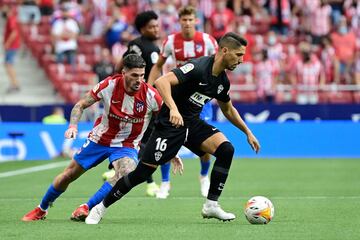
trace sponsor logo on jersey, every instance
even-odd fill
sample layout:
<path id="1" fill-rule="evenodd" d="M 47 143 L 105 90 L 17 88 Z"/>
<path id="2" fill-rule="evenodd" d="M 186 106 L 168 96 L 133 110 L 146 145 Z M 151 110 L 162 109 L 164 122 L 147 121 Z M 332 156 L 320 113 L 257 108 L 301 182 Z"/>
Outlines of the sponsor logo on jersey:
<path id="1" fill-rule="evenodd" d="M 128 123 L 139 123 L 144 121 L 144 119 L 142 118 L 130 118 L 127 116 L 124 117 L 118 116 L 112 113 L 111 114 L 110 112 L 109 117 L 111 117 L 115 118 L 123 122 Z"/>
<path id="2" fill-rule="evenodd" d="M 205 104 L 211 100 L 211 98 L 205 95 L 198 92 L 196 92 L 190 96 L 189 101 L 196 105 L 200 107 L 204 106 Z"/>
<path id="3" fill-rule="evenodd" d="M 218 87 L 217 92 L 217 94 L 220 94 L 224 89 L 223 85 L 221 83 Z"/>
<path id="4" fill-rule="evenodd" d="M 140 113 L 141 112 L 144 110 L 144 102 L 136 102 L 135 107 L 136 105 L 136 111 Z"/>
<path id="5" fill-rule="evenodd" d="M 194 64 L 190 63 L 185 64 L 184 66 L 180 67 L 180 70 L 185 74 L 189 72 L 194 69 Z"/>

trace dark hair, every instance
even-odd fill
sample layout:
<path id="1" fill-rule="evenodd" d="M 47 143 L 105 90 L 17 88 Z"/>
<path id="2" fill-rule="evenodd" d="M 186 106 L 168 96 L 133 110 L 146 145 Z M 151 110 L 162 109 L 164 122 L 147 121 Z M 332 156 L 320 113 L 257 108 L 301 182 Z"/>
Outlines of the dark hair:
<path id="1" fill-rule="evenodd" d="M 148 24 L 151 20 L 156 20 L 158 19 L 158 15 L 153 11 L 145 11 L 137 15 L 135 21 L 135 25 L 136 29 L 140 32 L 141 28 L 142 28 Z"/>
<path id="2" fill-rule="evenodd" d="M 180 8 L 178 12 L 178 15 L 180 19 L 183 16 L 188 15 L 192 15 L 196 16 L 196 9 L 194 7 L 190 6 L 187 6 Z"/>
<path id="3" fill-rule="evenodd" d="M 136 54 L 128 54 L 123 60 L 124 69 L 125 68 L 129 69 L 136 68 L 145 68 L 146 64 L 144 60 L 140 55 Z"/>
<path id="4" fill-rule="evenodd" d="M 247 42 L 246 39 L 237 34 L 233 32 L 229 32 L 220 38 L 219 43 L 220 48 L 227 47 L 233 49 L 238 48 L 242 46 L 247 46 Z"/>

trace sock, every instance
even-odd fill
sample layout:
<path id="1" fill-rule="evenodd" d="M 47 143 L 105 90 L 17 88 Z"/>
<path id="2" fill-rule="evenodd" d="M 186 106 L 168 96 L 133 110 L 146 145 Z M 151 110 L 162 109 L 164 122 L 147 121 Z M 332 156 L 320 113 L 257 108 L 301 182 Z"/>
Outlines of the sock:
<path id="1" fill-rule="evenodd" d="M 91 209 L 96 205 L 102 201 L 107 194 L 111 191 L 112 187 L 110 183 L 108 182 L 104 182 L 104 183 L 98 191 L 88 200 L 87 204 L 89 208 L 90 209 Z"/>
<path id="2" fill-rule="evenodd" d="M 234 152 L 234 148 L 230 142 L 223 142 L 217 149 L 214 154 L 216 158 L 211 174 L 210 181 L 210 187 L 207 199 L 215 201 L 217 201 L 223 190 L 228 174 L 231 164 Z"/>
<path id="3" fill-rule="evenodd" d="M 149 185 L 150 184 L 154 182 L 152 175 L 148 177 L 146 181 Z"/>
<path id="4" fill-rule="evenodd" d="M 64 191 L 57 190 L 53 187 L 52 183 L 43 197 L 41 202 L 40 204 L 40 208 L 43 210 L 47 210 L 50 204 L 54 202 Z"/>
<path id="5" fill-rule="evenodd" d="M 169 182 L 170 180 L 170 170 L 171 166 L 170 162 L 168 162 L 162 165 L 161 166 L 162 182 Z"/>
<path id="6" fill-rule="evenodd" d="M 200 160 L 201 166 L 200 175 L 204 177 L 208 175 L 209 170 L 211 163 L 210 159 L 209 161 L 204 161 Z"/>
<path id="7" fill-rule="evenodd" d="M 150 176 L 155 172 L 156 168 L 151 167 L 144 164 L 140 162 L 137 166 L 135 170 L 126 175 L 119 179 L 108 195 L 104 198 L 103 203 L 106 208 L 107 208 L 118 200 L 119 200 L 125 195 L 134 187 L 143 182 Z"/>

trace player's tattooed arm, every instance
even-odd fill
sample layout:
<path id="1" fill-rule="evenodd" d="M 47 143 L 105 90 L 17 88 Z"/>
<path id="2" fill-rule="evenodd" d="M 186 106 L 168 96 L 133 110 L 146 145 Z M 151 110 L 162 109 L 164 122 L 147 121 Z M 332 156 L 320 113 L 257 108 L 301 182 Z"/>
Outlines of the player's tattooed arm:
<path id="1" fill-rule="evenodd" d="M 76 103 L 71 112 L 70 121 L 70 125 L 74 125 L 76 126 L 80 120 L 81 116 L 82 116 L 83 110 L 94 104 L 97 100 L 96 100 L 92 97 L 90 93 L 87 93 L 85 96 Z"/>

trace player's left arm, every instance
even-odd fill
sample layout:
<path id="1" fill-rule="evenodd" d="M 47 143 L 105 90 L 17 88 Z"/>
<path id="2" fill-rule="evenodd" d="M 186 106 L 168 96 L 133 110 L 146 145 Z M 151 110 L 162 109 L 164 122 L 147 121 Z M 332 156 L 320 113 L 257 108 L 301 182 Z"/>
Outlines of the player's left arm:
<path id="1" fill-rule="evenodd" d="M 65 133 L 65 137 L 68 138 L 76 138 L 77 132 L 77 127 L 78 123 L 80 120 L 84 110 L 85 109 L 92 105 L 97 101 L 89 92 L 75 104 L 71 112 L 70 121 L 69 126 Z"/>
<path id="2" fill-rule="evenodd" d="M 241 117 L 240 115 L 230 100 L 227 102 L 223 102 L 219 100 L 217 101 L 221 110 L 226 118 L 234 125 L 242 131 L 247 135 L 247 140 L 250 145 L 255 152 L 258 153 L 260 149 L 260 145 L 257 139 L 253 134 Z"/>

